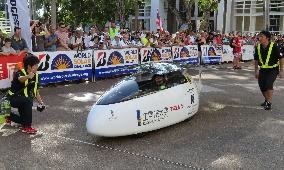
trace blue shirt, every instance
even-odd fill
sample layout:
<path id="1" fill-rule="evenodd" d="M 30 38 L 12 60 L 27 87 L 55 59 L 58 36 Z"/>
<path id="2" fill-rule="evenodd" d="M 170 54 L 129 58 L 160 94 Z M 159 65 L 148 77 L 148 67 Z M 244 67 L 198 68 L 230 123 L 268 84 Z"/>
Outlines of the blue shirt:
<path id="1" fill-rule="evenodd" d="M 46 51 L 56 51 L 57 49 L 57 43 L 54 43 L 52 44 L 48 47 L 46 47 Z M 46 43 L 48 43 L 52 41 L 53 41 L 53 40 L 58 38 L 58 35 L 54 34 L 51 35 L 46 39 Z"/>

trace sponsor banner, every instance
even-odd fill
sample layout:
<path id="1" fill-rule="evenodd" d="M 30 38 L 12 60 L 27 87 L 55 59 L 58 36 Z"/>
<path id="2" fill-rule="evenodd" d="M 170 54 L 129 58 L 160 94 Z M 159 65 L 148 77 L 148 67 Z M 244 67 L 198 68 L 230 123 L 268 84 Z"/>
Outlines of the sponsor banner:
<path id="1" fill-rule="evenodd" d="M 30 14 L 29 13 L 30 11 L 28 7 L 28 1 L 26 0 L 7 0 L 8 11 L 11 26 L 13 31 L 14 27 L 20 27 L 22 31 L 22 33 L 21 34 L 23 39 L 26 40 L 27 44 L 28 47 L 30 51 L 32 50 L 30 24 L 30 17 L 29 19 Z"/>
<path id="2" fill-rule="evenodd" d="M 94 53 L 95 73 L 96 78 L 109 76 L 121 74 L 126 74 L 135 72 L 135 68 L 138 64 L 139 58 L 139 50 L 135 48 L 131 48 L 127 49 L 123 49 L 103 50 L 95 50 Z"/>
<path id="3" fill-rule="evenodd" d="M 196 45 L 191 45 L 187 46 L 183 46 L 185 47 L 178 46 L 174 46 L 172 47 L 173 57 L 173 61 L 176 62 L 183 62 L 189 64 L 197 64 L 199 63 L 198 56 L 198 46 Z"/>
<path id="4" fill-rule="evenodd" d="M 222 62 L 228 62 L 233 61 L 234 57 L 233 52 L 233 48 L 232 48 L 228 45 L 223 45 L 223 49 Z"/>
<path id="5" fill-rule="evenodd" d="M 254 49 L 255 50 L 253 45 L 243 45 L 242 48 L 242 60 L 253 60 L 254 58 L 254 51 L 255 53 Z"/>
<path id="6" fill-rule="evenodd" d="M 15 69 L 18 63 L 21 62 L 22 64 L 23 59 L 26 54 L 24 52 L 23 54 L 19 56 L 17 55 L 0 55 L 0 89 L 3 89 L 8 88 L 11 86 L 11 82 L 13 78 L 15 71 Z"/>
<path id="7" fill-rule="evenodd" d="M 223 54 L 222 50 L 222 46 L 218 46 L 214 47 L 216 46 L 203 45 L 202 47 L 201 45 L 202 55 L 202 62 L 205 64 L 217 64 L 222 62 L 222 54 Z"/>
<path id="8" fill-rule="evenodd" d="M 39 83 L 42 84 L 52 83 L 66 81 L 76 80 L 88 78 L 92 78 L 92 68 L 93 64 L 92 57 L 92 50 L 87 50 L 89 51 L 68 51 L 46 52 L 42 52 L 32 53 L 39 57 L 40 61 L 38 67 L 39 79 Z"/>
<path id="9" fill-rule="evenodd" d="M 173 61 L 172 58 L 172 51 L 171 47 L 165 47 L 161 48 L 143 48 L 140 50 L 141 54 L 141 64 L 143 64 L 151 62 L 158 62 Z"/>

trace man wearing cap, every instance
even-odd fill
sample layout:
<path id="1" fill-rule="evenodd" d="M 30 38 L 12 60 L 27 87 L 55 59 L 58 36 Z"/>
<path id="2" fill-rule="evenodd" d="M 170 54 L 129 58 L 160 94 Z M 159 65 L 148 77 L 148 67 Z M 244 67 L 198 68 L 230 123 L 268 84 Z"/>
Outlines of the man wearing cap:
<path id="1" fill-rule="evenodd" d="M 271 36 L 270 32 L 266 31 L 262 31 L 259 35 L 259 42 L 260 42 L 257 46 L 256 45 L 254 58 L 255 62 L 255 76 L 258 80 L 259 86 L 262 93 L 265 99 L 264 103 L 260 105 L 263 106 L 265 110 L 271 110 L 272 106 L 271 101 L 272 103 L 273 91 L 273 85 L 278 75 L 282 78 L 284 77 L 284 59 L 283 55 L 280 54 L 280 50 L 278 46 L 271 41 Z"/>
<path id="2" fill-rule="evenodd" d="M 12 41 L 12 47 L 15 51 L 16 50 L 17 53 L 21 54 L 23 52 L 28 52 L 28 49 L 26 41 L 21 37 L 21 28 L 17 27 L 15 27 L 14 30 L 14 35 L 11 37 Z"/>

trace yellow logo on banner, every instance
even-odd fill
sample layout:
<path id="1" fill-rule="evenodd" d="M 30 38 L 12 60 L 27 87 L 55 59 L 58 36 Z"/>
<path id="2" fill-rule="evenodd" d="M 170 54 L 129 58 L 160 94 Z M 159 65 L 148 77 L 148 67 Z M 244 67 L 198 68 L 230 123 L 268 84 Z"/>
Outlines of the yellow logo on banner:
<path id="1" fill-rule="evenodd" d="M 52 70 L 59 70 L 64 69 L 73 68 L 73 64 L 70 58 L 65 54 L 61 54 L 57 56 L 56 56 L 53 61 L 51 67 Z"/>

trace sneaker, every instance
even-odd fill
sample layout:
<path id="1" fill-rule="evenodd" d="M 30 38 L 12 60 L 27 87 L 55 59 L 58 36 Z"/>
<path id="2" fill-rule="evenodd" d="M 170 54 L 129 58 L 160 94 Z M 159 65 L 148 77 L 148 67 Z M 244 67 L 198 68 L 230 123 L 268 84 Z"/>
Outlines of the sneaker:
<path id="1" fill-rule="evenodd" d="M 264 107 L 265 105 L 266 107 L 267 102 L 268 101 L 264 101 L 260 106 Z"/>
<path id="2" fill-rule="evenodd" d="M 25 133 L 32 134 L 36 134 L 37 130 L 35 128 L 29 127 L 24 127 L 26 128 L 22 128 L 22 132 Z"/>
<path id="3" fill-rule="evenodd" d="M 269 102 L 268 101 L 264 107 L 265 110 L 271 110 L 272 108 L 272 104 Z"/>

